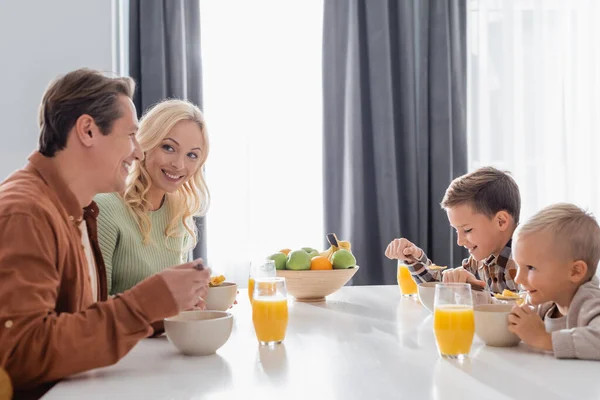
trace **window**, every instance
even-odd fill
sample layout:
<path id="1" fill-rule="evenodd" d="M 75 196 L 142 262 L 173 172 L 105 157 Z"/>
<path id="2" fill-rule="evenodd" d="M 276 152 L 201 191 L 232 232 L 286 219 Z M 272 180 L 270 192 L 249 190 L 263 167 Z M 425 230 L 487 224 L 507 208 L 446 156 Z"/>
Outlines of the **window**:
<path id="1" fill-rule="evenodd" d="M 263 258 L 283 248 L 322 247 L 324 242 L 322 191 L 322 95 L 321 62 L 323 1 L 290 0 L 283 2 L 272 0 L 253 1 L 235 0 L 202 2 L 201 13 L 204 110 L 211 144 L 207 167 L 207 182 L 213 199 L 207 217 L 207 243 L 209 263 L 214 271 L 225 274 L 228 279 L 241 283 L 247 280 L 249 260 Z"/>
<path id="2" fill-rule="evenodd" d="M 587 209 L 600 218 L 600 168 L 595 161 L 600 151 L 600 49 L 597 42 L 600 37 L 600 3 L 593 0 L 548 1 L 544 0 L 474 0 L 469 3 L 468 16 L 468 121 L 470 170 L 486 164 L 510 170 L 520 186 L 522 199 L 521 219 L 526 219 L 541 208 L 554 202 L 569 201 Z"/>

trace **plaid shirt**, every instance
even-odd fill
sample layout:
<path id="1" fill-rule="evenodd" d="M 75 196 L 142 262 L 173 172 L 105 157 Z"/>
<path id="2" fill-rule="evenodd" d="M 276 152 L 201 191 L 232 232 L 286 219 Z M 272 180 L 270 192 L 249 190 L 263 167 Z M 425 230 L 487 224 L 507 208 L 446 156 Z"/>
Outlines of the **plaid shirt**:
<path id="1" fill-rule="evenodd" d="M 512 240 L 510 240 L 498 256 L 492 255 L 478 263 L 472 256 L 462 261 L 462 267 L 473 274 L 476 278 L 486 282 L 486 289 L 494 293 L 501 293 L 505 288 L 514 292 L 519 291 L 514 279 L 517 273 L 517 266 L 512 258 L 511 251 L 511 244 Z M 427 268 L 432 262 L 423 251 L 421 258 L 416 262 L 412 264 L 408 263 L 406 264 L 414 279 L 418 282 L 442 281 L 442 271 L 432 271 Z"/>

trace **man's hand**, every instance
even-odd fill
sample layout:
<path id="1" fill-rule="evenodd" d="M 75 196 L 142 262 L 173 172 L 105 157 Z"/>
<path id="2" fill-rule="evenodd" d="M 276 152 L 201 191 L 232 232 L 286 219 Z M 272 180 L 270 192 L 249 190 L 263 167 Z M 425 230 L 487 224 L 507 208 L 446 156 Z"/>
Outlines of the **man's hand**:
<path id="1" fill-rule="evenodd" d="M 486 287 L 486 283 L 483 281 L 478 279 L 470 272 L 461 267 L 456 268 L 443 271 L 443 283 L 470 283 L 475 284 L 484 288 Z"/>
<path id="2" fill-rule="evenodd" d="M 168 268 L 158 274 L 163 278 L 175 300 L 180 311 L 187 310 L 194 308 L 205 308 L 204 300 L 208 292 L 208 286 L 210 279 L 210 269 L 204 267 L 202 259 L 198 259 L 188 263 Z"/>
<path id="3" fill-rule="evenodd" d="M 552 343 L 551 334 L 547 333 L 543 321 L 534 311 L 529 305 L 526 304 L 521 306 L 515 305 L 511 311 L 511 313 L 508 317 L 509 327 L 508 326 L 509 331 L 517 335 L 523 342 L 532 347 L 537 349 L 551 351 L 553 350 Z"/>
<path id="4" fill-rule="evenodd" d="M 394 259 L 403 260 L 412 264 L 413 263 L 417 262 L 419 258 L 423 255 L 423 251 L 418 247 L 411 242 L 404 238 L 394 239 L 387 247 L 385 254 L 389 259 Z"/>

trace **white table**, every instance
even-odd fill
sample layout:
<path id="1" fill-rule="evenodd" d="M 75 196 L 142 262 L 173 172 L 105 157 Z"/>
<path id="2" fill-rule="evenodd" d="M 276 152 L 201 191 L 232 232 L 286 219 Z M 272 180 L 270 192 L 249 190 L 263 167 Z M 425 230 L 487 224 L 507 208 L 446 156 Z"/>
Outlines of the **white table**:
<path id="1" fill-rule="evenodd" d="M 368 399 L 539 399 L 600 399 L 600 362 L 573 360 L 556 360 L 550 355 L 534 352 L 522 344 L 513 348 L 494 348 L 486 346 L 475 336 L 470 359 L 462 364 L 439 358 L 432 330 L 432 316 L 417 301 L 401 298 L 397 286 L 360 287 L 345 287 L 327 299 L 327 303 L 297 303 L 290 300 L 290 319 L 285 343 L 274 349 L 259 348 L 254 334 L 249 304 L 245 290 L 240 290 L 239 304 L 233 308 L 234 326 L 231 338 L 214 356 L 188 357 L 179 354 L 166 338 L 148 339 L 142 341 L 116 365 L 81 374 L 56 385 L 43 399 L 281 399 Z"/>

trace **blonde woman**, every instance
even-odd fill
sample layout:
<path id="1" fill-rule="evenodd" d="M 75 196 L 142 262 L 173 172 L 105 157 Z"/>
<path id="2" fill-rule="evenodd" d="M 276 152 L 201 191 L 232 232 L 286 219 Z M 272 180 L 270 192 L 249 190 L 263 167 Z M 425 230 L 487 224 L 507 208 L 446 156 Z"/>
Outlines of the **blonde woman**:
<path id="1" fill-rule="evenodd" d="M 208 156 L 209 142 L 202 112 L 194 105 L 184 100 L 166 100 L 154 106 L 143 116 L 136 136 L 145 157 L 131 166 L 124 193 L 99 194 L 95 199 L 99 207 L 98 230 L 99 243 L 106 266 L 108 293 L 112 295 L 124 292 L 146 278 L 168 267 L 186 262 L 191 251 L 198 239 L 193 217 L 206 214 L 210 199 L 202 168 Z"/>

